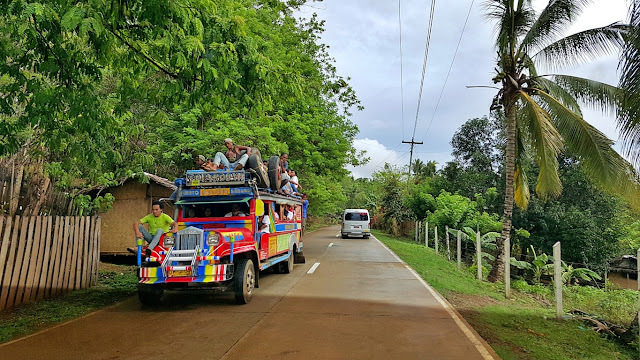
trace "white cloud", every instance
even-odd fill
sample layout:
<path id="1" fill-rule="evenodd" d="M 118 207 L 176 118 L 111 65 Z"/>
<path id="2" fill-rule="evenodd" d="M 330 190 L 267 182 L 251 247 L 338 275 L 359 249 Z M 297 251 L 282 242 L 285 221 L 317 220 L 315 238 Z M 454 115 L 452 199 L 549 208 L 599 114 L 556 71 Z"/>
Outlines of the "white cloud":
<path id="1" fill-rule="evenodd" d="M 370 161 L 365 165 L 356 167 L 350 166 L 346 166 L 347 170 L 351 171 L 354 177 L 357 178 L 371 177 L 372 173 L 382 168 L 385 163 L 388 163 L 396 165 L 401 163 L 403 157 L 409 158 L 404 154 L 393 149 L 389 149 L 375 139 L 363 138 L 365 139 L 356 139 L 353 144 L 355 149 L 358 151 L 366 151 L 366 156 L 370 158 Z"/>

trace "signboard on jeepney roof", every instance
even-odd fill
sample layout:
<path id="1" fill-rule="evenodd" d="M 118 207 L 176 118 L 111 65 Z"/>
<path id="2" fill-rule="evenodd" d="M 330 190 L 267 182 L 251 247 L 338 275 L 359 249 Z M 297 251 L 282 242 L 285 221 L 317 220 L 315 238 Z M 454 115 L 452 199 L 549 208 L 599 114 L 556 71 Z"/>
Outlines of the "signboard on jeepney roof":
<path id="1" fill-rule="evenodd" d="M 203 171 L 188 171 L 185 175 L 185 181 L 187 186 L 201 186 L 224 185 L 243 185 L 247 179 L 244 171 L 213 171 L 209 172 Z"/>
<path id="2" fill-rule="evenodd" d="M 222 196 L 234 196 L 245 195 L 253 196 L 253 190 L 248 187 L 239 187 L 237 188 L 223 188 L 201 189 L 188 189 L 182 190 L 181 197 L 195 197 Z"/>

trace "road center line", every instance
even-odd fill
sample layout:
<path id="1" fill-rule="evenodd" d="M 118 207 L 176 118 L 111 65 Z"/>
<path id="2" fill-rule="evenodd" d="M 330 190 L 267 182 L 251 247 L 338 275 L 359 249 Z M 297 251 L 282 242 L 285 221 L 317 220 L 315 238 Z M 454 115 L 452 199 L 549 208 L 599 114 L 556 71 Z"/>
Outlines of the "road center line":
<path id="1" fill-rule="evenodd" d="M 333 242 L 329 244 L 328 247 L 332 247 L 334 243 Z"/>
<path id="2" fill-rule="evenodd" d="M 310 269 L 307 273 L 307 274 L 311 274 L 314 273 L 314 272 L 320 264 L 321 263 L 316 262 Z"/>

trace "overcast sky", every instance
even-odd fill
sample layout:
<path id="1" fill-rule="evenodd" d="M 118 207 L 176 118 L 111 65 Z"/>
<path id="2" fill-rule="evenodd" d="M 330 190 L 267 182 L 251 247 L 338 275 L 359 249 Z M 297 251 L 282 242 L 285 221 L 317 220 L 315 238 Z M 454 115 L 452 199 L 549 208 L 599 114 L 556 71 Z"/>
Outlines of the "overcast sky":
<path id="1" fill-rule="evenodd" d="M 405 165 L 409 162 L 409 144 L 401 144 L 402 140 L 410 141 L 413 135 L 431 0 L 401 0 L 402 36 L 403 97 L 401 97 L 398 0 L 326 0 L 303 8 L 301 17 L 309 17 L 314 12 L 326 22 L 323 42 L 331 47 L 329 52 L 335 59 L 339 75 L 348 77 L 365 109 L 354 113 L 352 120 L 360 130 L 354 145 L 357 150 L 366 150 L 371 160 L 367 165 L 350 169 L 355 177 L 367 177 L 386 162 Z M 485 0 L 474 0 L 466 28 L 440 103 L 436 107 L 472 0 L 450 0 L 437 2 L 435 12 L 422 98 L 415 134 L 415 141 L 423 141 L 425 145 L 417 145 L 413 156 L 425 161 L 436 160 L 439 168 L 452 159 L 450 141 L 455 131 L 468 119 L 488 115 L 491 101 L 497 90 L 480 88 L 468 89 L 467 85 L 492 85 L 491 80 L 495 75 L 494 24 L 485 19 L 483 7 Z M 626 19 L 629 0 L 594 0 L 570 32 L 601 26 Z M 617 55 L 573 69 L 556 72 L 578 75 L 615 85 L 617 81 Z M 586 120 L 615 140 L 619 139 L 612 119 L 592 112 L 585 112 Z M 538 10 L 547 4 L 546 0 L 534 0 L 534 5 Z M 404 97 L 404 118 L 402 113 Z"/>

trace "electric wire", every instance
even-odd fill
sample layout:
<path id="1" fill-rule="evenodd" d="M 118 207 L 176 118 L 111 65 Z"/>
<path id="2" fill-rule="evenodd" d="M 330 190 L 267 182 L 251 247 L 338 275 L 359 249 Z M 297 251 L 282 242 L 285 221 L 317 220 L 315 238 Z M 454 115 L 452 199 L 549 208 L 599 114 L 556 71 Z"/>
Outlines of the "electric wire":
<path id="1" fill-rule="evenodd" d="M 457 45 L 454 54 L 447 74 L 445 78 L 444 83 L 437 101 L 433 112 L 432 117 L 426 130 L 424 136 L 426 138 L 436 114 L 444 92 L 447 82 L 452 70 L 462 39 L 468 22 L 473 5 L 475 0 L 472 0 L 464 23 Z"/>
<path id="2" fill-rule="evenodd" d="M 402 37 L 401 14 L 401 0 L 398 0 L 398 12 L 399 34 L 399 43 L 400 65 L 400 81 L 401 103 L 401 110 L 402 132 L 402 140 L 405 136 L 404 129 L 404 106 L 403 83 L 403 66 L 402 43 Z"/>
<path id="3" fill-rule="evenodd" d="M 425 47 L 425 53 L 423 63 L 419 93 L 413 132 L 412 137 L 412 142 L 415 136 L 420 108 L 423 90 L 424 81 L 429 51 L 429 47 L 433 25 L 433 20 L 436 0 L 432 0 L 431 5 L 429 22 L 426 42 Z"/>
<path id="4" fill-rule="evenodd" d="M 376 169 L 392 155 L 395 154 L 396 149 L 402 145 L 402 143 L 396 145 L 396 147 L 392 149 L 389 153 L 384 159 L 379 162 L 378 162 L 374 168 L 374 170 Z"/>

